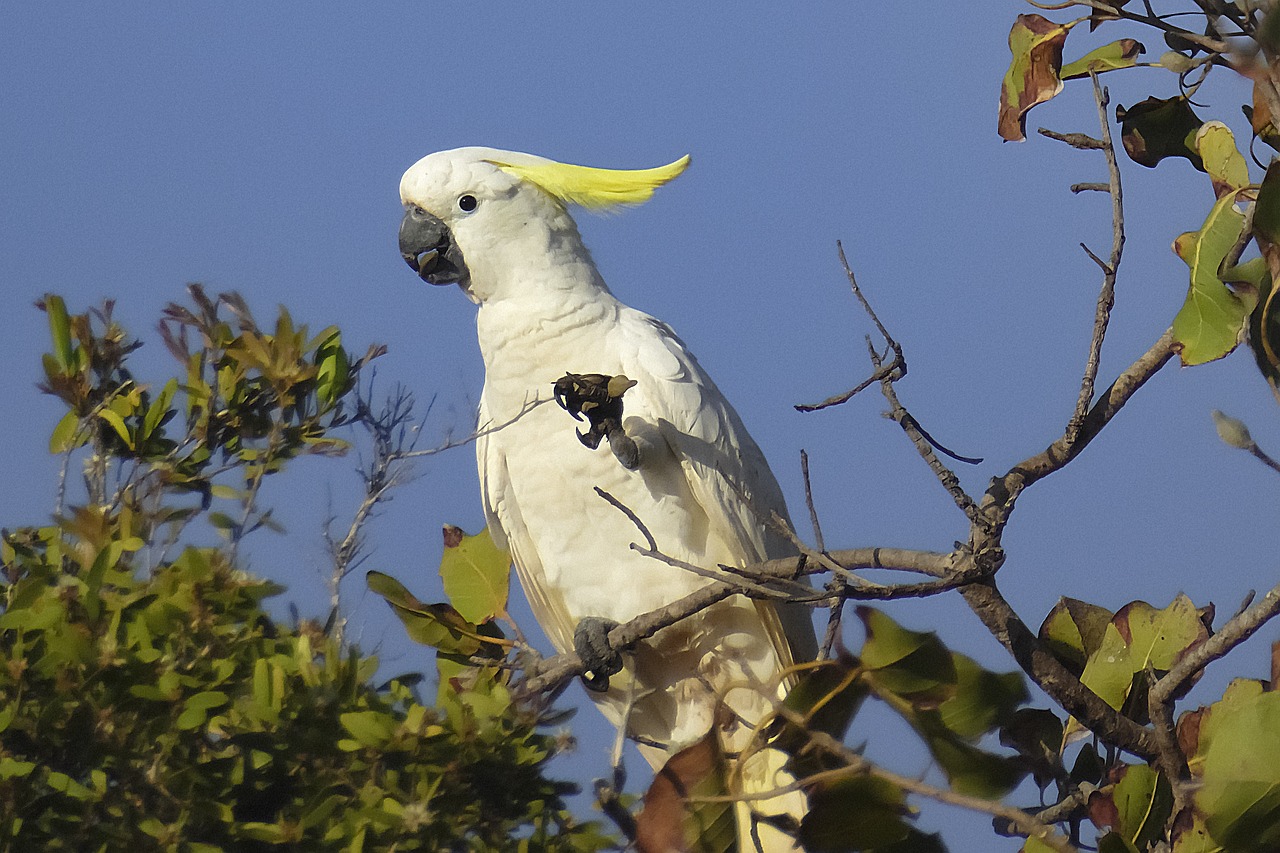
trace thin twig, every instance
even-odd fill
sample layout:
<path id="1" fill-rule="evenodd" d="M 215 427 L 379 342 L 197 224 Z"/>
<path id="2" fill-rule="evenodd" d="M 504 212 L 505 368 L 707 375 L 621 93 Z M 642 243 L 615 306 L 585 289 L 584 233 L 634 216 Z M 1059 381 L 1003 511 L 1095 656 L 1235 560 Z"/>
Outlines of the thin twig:
<path id="1" fill-rule="evenodd" d="M 925 435 L 918 422 L 900 403 L 892 379 L 888 378 L 881 381 L 882 394 L 890 405 L 889 417 L 900 425 L 937 479 L 972 524 L 985 525 L 986 521 L 983 517 L 978 506 L 962 487 L 957 476 L 939 460 L 934 449 L 936 444 Z M 879 356 L 872 351 L 873 362 L 880 367 Z"/>
<path id="2" fill-rule="evenodd" d="M 885 341 L 889 351 L 893 352 L 893 359 L 884 365 L 878 364 L 874 373 L 849 391 L 828 398 L 817 404 L 799 404 L 794 407 L 797 411 L 806 412 L 816 411 L 843 403 L 873 384 L 892 378 L 903 378 L 907 373 L 907 367 L 900 344 L 891 336 L 860 289 L 855 276 L 848 262 L 841 242 L 837 241 L 838 254 L 851 289 Z"/>
<path id="3" fill-rule="evenodd" d="M 814 535 L 814 540 L 818 551 L 826 551 L 824 539 L 817 511 L 814 503 L 811 485 L 808 454 L 803 448 L 800 452 L 801 468 L 805 494 L 805 499 Z"/>
<path id="4" fill-rule="evenodd" d="M 646 541 L 647 547 L 631 542 L 630 549 L 644 556 L 713 581 L 723 581 L 730 567 L 719 567 L 715 569 L 708 569 L 671 556 L 660 550 L 655 539 L 644 523 L 632 510 L 610 493 L 598 487 L 593 487 L 596 494 L 624 514 L 638 530 Z M 805 585 L 779 578 L 772 586 L 744 577 L 739 582 L 743 592 L 753 593 L 762 598 L 788 599 L 797 594 L 803 595 L 812 591 Z M 740 576 L 746 574 L 739 570 L 733 574 Z M 791 588 L 782 590 L 783 584 Z"/>
<path id="5" fill-rule="evenodd" d="M 1077 853 L 1077 849 L 1049 825 L 1041 822 L 1034 816 L 1018 808 L 993 800 L 964 794 L 927 783 L 917 778 L 896 773 L 876 765 L 826 732 L 809 730 L 806 734 L 812 745 L 839 758 L 847 766 L 830 772 L 839 776 L 854 775 L 874 776 L 910 793 L 939 802 L 990 815 L 1008 822 L 1024 836 L 1037 838 L 1046 846 L 1060 853 Z M 802 715 L 784 707 L 779 707 L 778 713 L 802 728 L 806 722 Z M 765 796 L 775 796 L 788 790 L 781 788 Z M 807 784 L 817 780 L 810 778 L 795 784 Z"/>
<path id="6" fill-rule="evenodd" d="M 1109 261 L 1104 263 L 1083 244 L 1084 249 L 1103 271 L 1103 281 L 1097 300 L 1093 332 L 1076 407 L 1067 427 L 1067 437 L 1070 444 L 1075 442 L 1093 399 L 1101 352 L 1115 298 L 1115 285 L 1125 241 L 1123 198 L 1120 172 L 1112 137 L 1107 109 L 1110 102 L 1108 90 L 1100 85 L 1096 73 L 1090 71 L 1102 134 L 1103 150 L 1107 162 L 1109 175 L 1108 188 L 1111 197 L 1112 215 L 1112 245 Z"/>
<path id="7" fill-rule="evenodd" d="M 1251 636 L 1280 613 L 1280 584 L 1270 590 L 1257 602 L 1231 619 L 1215 634 L 1191 650 L 1151 688 L 1151 701 L 1166 703 L 1175 697 L 1188 681 L 1212 662 L 1224 656 Z"/>
<path id="8" fill-rule="evenodd" d="M 901 597 L 917 597 L 944 592 L 975 580 L 979 571 L 959 552 L 945 553 L 889 548 L 870 547 L 829 552 L 829 556 L 847 571 L 858 569 L 888 569 L 921 573 L 937 579 L 933 582 L 850 591 L 849 598 L 884 600 Z M 718 580 L 656 610 L 641 615 L 612 629 L 607 638 L 612 648 L 621 649 L 648 638 L 658 631 L 735 594 L 754 596 L 736 580 Z M 533 663 L 527 668 L 522 690 L 531 693 L 556 689 L 569 679 L 582 674 L 585 668 L 575 652 L 566 652 Z M 739 570 L 755 577 L 778 581 L 793 580 L 805 573 L 807 560 L 798 556 L 770 560 Z M 809 591 L 821 598 L 823 591 Z"/>
<path id="9" fill-rule="evenodd" d="M 416 450 L 399 454 L 397 458 L 408 459 L 434 455 L 472 443 L 481 438 L 495 433 L 512 425 L 533 410 L 546 403 L 551 402 L 551 398 L 539 398 L 526 402 L 518 412 L 508 420 L 498 424 L 480 427 L 461 439 L 450 439 L 435 447 L 422 450 Z"/>
<path id="10" fill-rule="evenodd" d="M 1230 51 L 1230 46 L 1227 42 L 1197 33 L 1171 24 L 1154 14 L 1142 15 L 1101 0 L 1073 0 L 1069 3 L 1050 5 L 1026 0 L 1030 5 L 1047 10 L 1060 10 L 1075 5 L 1088 7 L 1118 18 L 1146 25 L 1174 35 L 1214 53 L 1225 54 Z"/>

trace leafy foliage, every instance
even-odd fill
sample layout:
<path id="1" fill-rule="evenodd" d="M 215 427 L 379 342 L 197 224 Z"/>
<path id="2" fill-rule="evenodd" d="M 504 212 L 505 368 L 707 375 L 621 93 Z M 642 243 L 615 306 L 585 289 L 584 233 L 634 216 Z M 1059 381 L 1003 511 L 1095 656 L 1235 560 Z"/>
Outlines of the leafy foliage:
<path id="1" fill-rule="evenodd" d="M 434 708 L 417 699 L 414 675 L 374 687 L 378 661 L 343 645 L 315 622 L 283 626 L 264 611 L 262 602 L 282 589 L 236 568 L 235 544 L 271 519 L 254 501 L 262 477 L 281 473 L 293 456 L 341 451 L 331 431 L 353 419 L 349 397 L 364 360 L 347 355 L 335 328 L 312 337 L 282 310 L 272 332 L 262 331 L 238 296 L 212 300 L 193 288 L 194 308 L 169 306 L 164 336 L 186 373 L 155 392 L 128 371 L 125 357 L 137 347 L 111 318 L 111 309 L 70 316 L 61 298 L 46 297 L 54 351 L 45 357 L 46 387 L 69 407 L 55 434 L 54 449 L 69 453 L 87 445 L 86 503 L 62 510 L 51 525 L 5 531 L 1 550 L 0 643 L 6 665 L 0 668 L 0 850 L 341 850 L 507 849 L 515 843 L 537 850 L 597 850 L 611 842 L 593 826 L 573 819 L 562 799 L 574 786 L 545 778 L 546 761 L 557 751 L 539 706 L 517 701 L 499 678 L 452 680 Z M 217 548 L 186 545 L 184 534 L 202 517 L 227 540 Z M 213 510 L 217 499 L 231 502 L 234 512 Z"/>

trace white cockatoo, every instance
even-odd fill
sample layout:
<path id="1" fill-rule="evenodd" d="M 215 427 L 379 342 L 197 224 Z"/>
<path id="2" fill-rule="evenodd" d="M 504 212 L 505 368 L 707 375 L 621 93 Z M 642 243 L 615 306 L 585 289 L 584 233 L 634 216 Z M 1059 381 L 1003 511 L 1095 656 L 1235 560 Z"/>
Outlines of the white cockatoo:
<path id="1" fill-rule="evenodd" d="M 742 566 L 796 552 L 775 527 L 773 517 L 788 518 L 782 493 L 760 450 L 723 394 L 668 325 L 620 302 L 605 285 L 566 207 L 597 209 L 641 203 L 687 168 L 689 157 L 652 170 L 620 171 L 569 165 L 522 153 L 470 146 L 431 154 L 407 169 L 399 188 L 405 211 L 399 238 L 402 256 L 423 280 L 438 285 L 456 283 L 478 307 L 477 327 L 486 373 L 479 411 L 477 458 L 485 511 L 494 540 L 508 548 L 534 614 L 556 649 L 584 651 L 582 627 L 598 632 L 662 607 L 710 583 L 707 577 L 637 553 L 628 546 L 639 538 L 636 525 L 595 490 L 605 490 L 644 523 L 664 555 L 699 567 Z M 605 715 L 635 741 L 655 768 L 715 728 L 728 754 L 743 747 L 754 724 L 767 717 L 780 695 L 787 667 L 815 656 L 816 644 L 807 608 L 736 597 L 727 599 L 661 631 L 625 653 L 625 666 L 592 696 Z M 621 397 L 621 425 L 592 423 L 595 443 L 579 439 L 571 413 L 549 402 L 565 373 L 578 374 L 582 384 L 622 375 L 635 382 Z M 781 754 L 767 749 L 733 773 L 742 793 L 758 795 L 786 783 Z M 803 813 L 802 793 L 751 802 L 760 813 Z M 790 840 L 762 825 L 755 828 L 765 850 L 793 850 Z M 739 806 L 740 849 L 752 850 L 752 844 Z M 605 429 L 611 448 L 590 449 L 602 436 Z"/>

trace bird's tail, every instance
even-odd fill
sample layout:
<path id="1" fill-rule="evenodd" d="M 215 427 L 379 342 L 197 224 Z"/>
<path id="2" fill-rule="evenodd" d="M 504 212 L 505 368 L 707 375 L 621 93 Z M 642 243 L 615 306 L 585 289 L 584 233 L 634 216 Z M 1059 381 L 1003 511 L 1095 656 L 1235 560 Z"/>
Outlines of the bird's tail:
<path id="1" fill-rule="evenodd" d="M 735 810 L 739 853 L 786 853 L 803 850 L 793 835 L 808 807 L 807 798 L 804 792 L 794 787 L 796 780 L 784 766 L 790 757 L 780 749 L 764 748 L 742 757 L 733 768 L 728 781 L 731 793 L 740 798 Z M 790 824 L 790 833 L 778 827 Z"/>

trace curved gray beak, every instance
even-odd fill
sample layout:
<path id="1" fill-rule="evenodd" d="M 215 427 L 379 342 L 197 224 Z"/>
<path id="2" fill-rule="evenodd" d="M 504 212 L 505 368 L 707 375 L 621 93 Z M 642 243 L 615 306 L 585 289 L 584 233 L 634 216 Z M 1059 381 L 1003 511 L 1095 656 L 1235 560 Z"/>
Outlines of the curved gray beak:
<path id="1" fill-rule="evenodd" d="M 399 246 L 402 257 L 421 279 L 433 285 L 442 285 L 456 283 L 467 277 L 467 270 L 461 251 L 457 246 L 447 225 L 439 219 L 416 205 L 410 205 L 406 211 L 399 230 Z"/>

